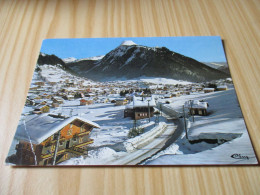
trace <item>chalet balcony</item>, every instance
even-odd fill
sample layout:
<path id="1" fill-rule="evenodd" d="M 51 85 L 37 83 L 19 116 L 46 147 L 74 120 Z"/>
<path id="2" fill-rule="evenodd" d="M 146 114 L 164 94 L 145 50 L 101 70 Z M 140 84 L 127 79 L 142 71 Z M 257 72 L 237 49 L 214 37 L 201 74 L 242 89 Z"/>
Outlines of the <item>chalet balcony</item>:
<path id="1" fill-rule="evenodd" d="M 93 138 L 92 140 L 91 138 L 89 141 L 73 146 L 69 148 L 64 149 L 57 152 L 57 155 L 60 155 L 64 153 L 72 153 L 80 156 L 81 155 L 87 155 L 87 149 L 84 149 L 80 148 L 90 144 L 94 142 Z M 50 153 L 52 154 L 41 155 L 41 158 L 44 159 L 49 158 L 53 156 L 54 156 L 54 152 Z"/>

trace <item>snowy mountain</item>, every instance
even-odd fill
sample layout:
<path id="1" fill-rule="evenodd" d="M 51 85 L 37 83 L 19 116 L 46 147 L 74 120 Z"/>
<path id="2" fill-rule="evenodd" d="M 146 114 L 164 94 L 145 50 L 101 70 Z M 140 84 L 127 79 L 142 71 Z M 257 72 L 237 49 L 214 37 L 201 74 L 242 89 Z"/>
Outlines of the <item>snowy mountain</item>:
<path id="1" fill-rule="evenodd" d="M 171 51 L 164 47 L 150 47 L 137 45 L 131 41 L 124 41 L 121 45 L 108 53 L 102 58 L 98 60 L 84 60 L 76 62 L 68 63 L 65 65 L 82 76 L 88 78 L 95 80 L 102 81 L 118 79 L 131 79 L 143 77 L 157 77 L 168 78 L 178 80 L 184 80 L 194 82 L 199 82 L 227 78 L 229 75 L 199 62 L 193 59 Z"/>
<path id="2" fill-rule="evenodd" d="M 61 59 L 66 63 L 68 63 L 77 61 L 77 59 L 73 57 L 68 57 L 70 58 Z"/>
<path id="3" fill-rule="evenodd" d="M 137 45 L 137 44 L 130 40 L 125 40 L 127 41 L 123 41 L 121 45 L 131 46 L 132 45 Z"/>
<path id="4" fill-rule="evenodd" d="M 50 55 L 42 53 L 41 52 L 38 58 L 37 64 L 40 65 L 48 64 L 51 65 L 60 65 L 64 66 L 65 64 L 65 62 L 61 59 L 55 55 Z"/>
<path id="5" fill-rule="evenodd" d="M 230 71 L 227 63 L 225 62 L 203 62 L 204 64 L 208 66 L 221 71 L 230 75 Z"/>
<path id="6" fill-rule="evenodd" d="M 103 58 L 105 56 L 103 55 L 99 56 L 97 56 L 86 58 L 80 59 L 76 61 L 80 62 L 78 61 L 89 60 L 99 60 Z"/>

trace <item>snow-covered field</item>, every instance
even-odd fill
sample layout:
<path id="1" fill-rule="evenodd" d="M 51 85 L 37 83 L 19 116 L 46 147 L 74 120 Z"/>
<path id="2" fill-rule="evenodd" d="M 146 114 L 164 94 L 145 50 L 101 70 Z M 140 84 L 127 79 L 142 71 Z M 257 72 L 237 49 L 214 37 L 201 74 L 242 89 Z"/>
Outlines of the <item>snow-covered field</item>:
<path id="1" fill-rule="evenodd" d="M 172 145 L 168 148 L 144 163 L 147 165 L 164 165 L 213 164 L 256 164 L 257 160 L 255 156 L 242 114 L 236 97 L 235 90 L 232 88 L 226 91 L 217 92 L 205 94 L 199 94 L 174 98 L 171 99 L 171 104 L 167 105 L 168 109 L 169 107 L 182 113 L 182 105 L 187 101 L 192 99 L 203 100 L 209 103 L 208 116 L 195 116 L 195 122 L 192 122 L 191 116 L 189 120 L 190 126 L 188 130 L 188 137 L 193 143 L 189 143 L 185 136 L 185 133 Z M 211 143 L 204 142 L 210 140 L 214 141 Z M 215 139 L 219 142 L 214 143 Z"/>

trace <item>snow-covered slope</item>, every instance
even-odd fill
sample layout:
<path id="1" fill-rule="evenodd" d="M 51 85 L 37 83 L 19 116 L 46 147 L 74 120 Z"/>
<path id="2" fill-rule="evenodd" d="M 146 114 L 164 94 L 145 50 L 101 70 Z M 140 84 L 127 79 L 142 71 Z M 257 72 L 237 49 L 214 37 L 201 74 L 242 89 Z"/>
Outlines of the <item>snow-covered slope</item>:
<path id="1" fill-rule="evenodd" d="M 102 59 L 104 56 L 105 55 L 100 55 L 102 56 L 96 56 L 92 57 L 84 58 L 77 60 L 77 62 L 85 60 L 93 60 L 93 61 Z"/>
<path id="2" fill-rule="evenodd" d="M 73 57 L 68 57 L 70 58 L 61 59 L 66 63 L 68 63 L 77 61 L 77 59 Z"/>
<path id="3" fill-rule="evenodd" d="M 177 145 L 174 150 L 167 149 L 167 151 L 157 155 L 158 158 L 154 158 L 146 163 L 150 165 L 163 164 L 171 164 L 175 165 L 186 164 L 255 164 L 257 161 L 246 127 L 236 96 L 234 89 L 231 89 L 223 92 L 216 92 L 208 94 L 200 94 L 175 98 L 170 105 L 166 105 L 177 111 L 182 112 L 182 105 L 187 101 L 191 99 L 203 99 L 209 103 L 208 116 L 195 116 L 195 121 L 194 123 L 190 117 L 190 127 L 188 131 L 188 136 L 191 143 L 188 142 L 184 135 L 173 144 Z M 206 143 L 202 140 L 218 140 L 220 143 L 210 144 Z M 228 141 L 225 143 L 219 145 L 222 141 Z"/>

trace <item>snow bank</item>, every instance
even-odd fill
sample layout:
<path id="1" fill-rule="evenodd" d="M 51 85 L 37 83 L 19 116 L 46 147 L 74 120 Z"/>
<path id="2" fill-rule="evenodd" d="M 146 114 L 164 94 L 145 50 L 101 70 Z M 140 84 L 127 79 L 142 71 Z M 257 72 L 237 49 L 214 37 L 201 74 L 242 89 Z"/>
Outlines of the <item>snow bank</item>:
<path id="1" fill-rule="evenodd" d="M 134 138 L 127 140 L 124 144 L 125 147 L 128 152 L 132 152 L 133 151 L 139 147 L 141 147 L 146 144 L 150 142 L 156 137 L 163 133 L 166 128 L 167 128 L 167 124 L 164 122 L 160 122 L 158 125 L 149 131 Z"/>
<path id="2" fill-rule="evenodd" d="M 107 162 L 113 160 L 119 156 L 121 154 L 116 152 L 112 149 L 107 147 L 102 147 L 104 148 L 100 148 L 97 150 L 92 150 L 88 152 L 88 156 L 84 158 L 83 156 L 75 158 L 72 158 L 59 164 L 60 165 L 105 165 L 106 163 Z"/>

